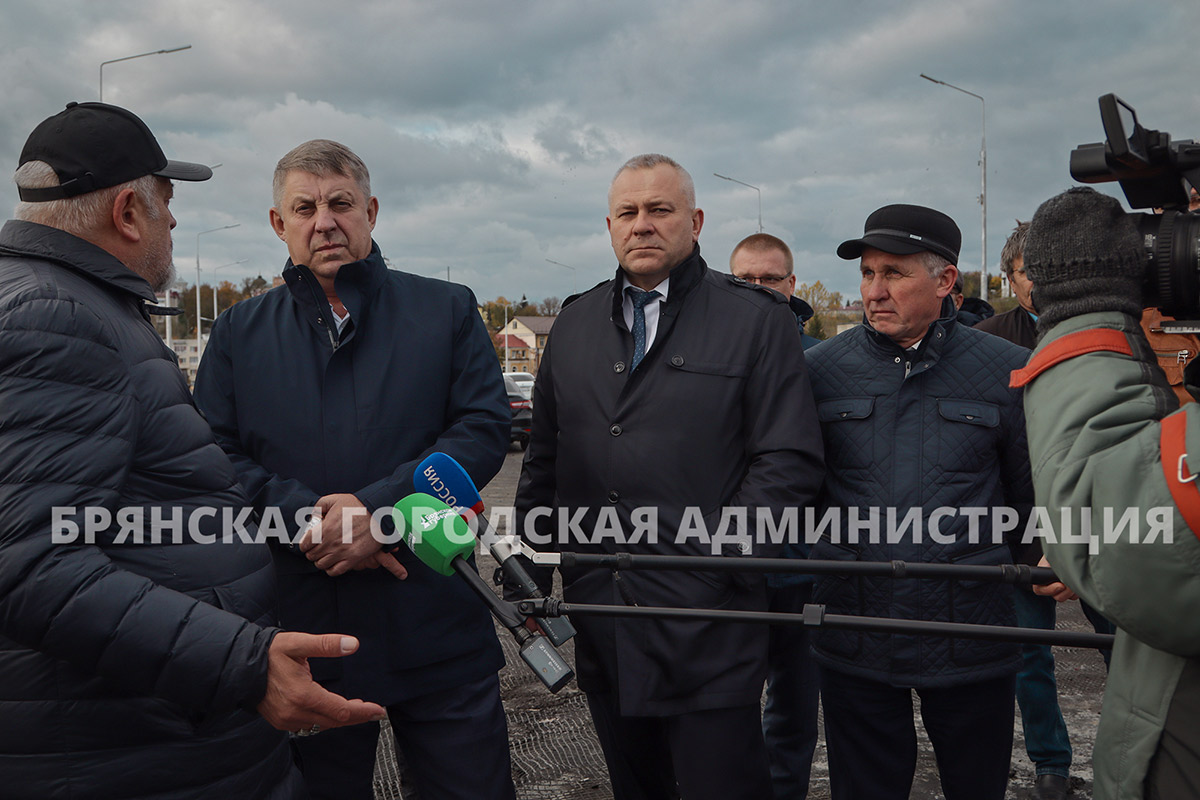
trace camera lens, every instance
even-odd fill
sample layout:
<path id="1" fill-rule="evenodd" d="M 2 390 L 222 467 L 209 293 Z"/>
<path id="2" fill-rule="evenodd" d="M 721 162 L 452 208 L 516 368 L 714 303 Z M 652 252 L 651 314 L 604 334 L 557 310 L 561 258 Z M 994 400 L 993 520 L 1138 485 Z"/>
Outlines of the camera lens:
<path id="1" fill-rule="evenodd" d="M 1137 225 L 1144 242 L 1147 258 L 1144 286 L 1144 306 L 1158 306 L 1164 314 L 1180 319 L 1200 319 L 1200 215 L 1184 212 L 1167 211 L 1162 214 L 1137 214 Z"/>

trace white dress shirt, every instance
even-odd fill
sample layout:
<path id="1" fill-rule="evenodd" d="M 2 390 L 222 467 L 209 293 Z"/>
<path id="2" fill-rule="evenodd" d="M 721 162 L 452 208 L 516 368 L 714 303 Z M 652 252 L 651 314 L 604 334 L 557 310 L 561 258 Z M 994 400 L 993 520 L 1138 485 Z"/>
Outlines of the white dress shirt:
<path id="1" fill-rule="evenodd" d="M 650 351 L 656 335 L 659 317 L 660 305 L 667 298 L 669 285 L 669 277 L 653 288 L 662 296 L 648 301 L 644 307 L 646 335 L 645 353 Z M 632 285 L 624 274 L 621 279 L 622 307 L 623 317 L 628 330 L 633 331 L 634 310 L 633 302 L 629 294 L 624 289 Z"/>

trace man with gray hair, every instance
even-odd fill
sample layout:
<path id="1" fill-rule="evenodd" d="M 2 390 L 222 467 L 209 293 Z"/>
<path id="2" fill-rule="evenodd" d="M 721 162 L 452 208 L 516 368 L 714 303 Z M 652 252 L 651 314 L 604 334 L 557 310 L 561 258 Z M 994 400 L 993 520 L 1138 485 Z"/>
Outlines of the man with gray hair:
<path id="1" fill-rule="evenodd" d="M 844 540 L 827 532 L 812 548 L 811 558 L 846 561 L 903 561 L 989 565 L 1012 563 L 1009 544 L 990 510 L 1012 508 L 1023 521 L 1033 503 L 1020 392 L 1008 388 L 1008 371 L 1024 364 L 1029 351 L 957 323 L 951 294 L 962 235 L 951 217 L 928 207 L 897 204 L 878 209 L 867 218 L 862 237 L 844 242 L 836 250 L 841 259 L 859 259 L 864 324 L 808 351 L 829 469 L 822 499 L 825 507 L 890 521 Z M 819 629 L 814 648 L 820 671 L 832 797 L 900 800 L 909 796 L 917 760 L 912 693 L 920 696 L 922 720 L 934 748 L 946 800 L 1000 800 L 1005 795 L 1013 736 L 1014 675 L 1020 663 L 1016 644 Z M 818 578 L 812 599 L 832 613 L 921 620 L 1013 625 L 1011 586 L 944 581 L 831 577 Z M 945 517 L 945 509 L 989 509 L 982 518 L 960 513 Z"/>
<path id="2" fill-rule="evenodd" d="M 570 535 L 570 549 L 596 553 L 650 553 L 721 558 L 750 554 L 774 555 L 782 548 L 765 537 L 765 518 L 808 505 L 823 479 L 821 448 L 796 320 L 782 294 L 707 269 L 697 244 L 703 221 L 689 174 L 671 158 L 651 153 L 629 160 L 616 174 L 609 191 L 608 229 L 618 268 L 613 279 L 567 301 L 550 335 L 535 387 L 532 434 L 516 496 L 519 531 L 554 550 Z M 582 617 L 575 619 L 577 673 L 602 744 L 616 800 L 664 798 L 761 800 L 772 793 L 758 707 L 766 670 L 767 640 L 765 625 Z M 767 608 L 762 576 L 724 572 L 623 572 L 572 568 L 563 570 L 564 597 L 571 602 L 761 611 Z M 551 524 L 566 513 L 584 540 Z M 728 512 L 740 509 L 748 521 L 743 531 Z M 637 529 L 648 513 L 656 522 L 649 533 Z"/>
<path id="3" fill-rule="evenodd" d="M 387 707 L 393 730 L 420 796 L 468 800 L 511 800 L 513 793 L 506 724 L 497 677 L 503 658 L 488 611 L 465 583 L 435 573 L 405 548 L 386 553 L 373 517 L 390 527 L 390 508 L 414 491 L 413 470 L 432 451 L 451 455 L 481 487 L 499 470 L 509 443 L 511 412 L 492 344 L 469 288 L 388 268 L 372 236 L 379 208 L 365 163 L 345 145 L 320 138 L 295 147 L 276 164 L 270 222 L 291 256 L 282 271 L 286 284 L 228 309 L 216 322 L 196 380 L 196 400 L 233 463 L 252 504 L 261 513 L 278 508 L 291 521 L 300 507 L 315 506 L 320 517 L 296 545 L 273 546 L 285 623 L 313 630 L 351 630 L 364 641 L 356 662 L 313 664 L 313 675 L 327 688 L 368 697 Z M 338 730 L 296 742 L 307 785 L 314 798 L 371 798 L 378 729 Z M 280 387 L 290 388 L 286 402 L 279 402 Z"/>
<path id="4" fill-rule="evenodd" d="M 182 798 L 213 795 L 280 800 L 304 795 L 284 730 L 308 732 L 380 718 L 382 707 L 344 699 L 319 688 L 307 673 L 307 659 L 346 655 L 358 647 L 354 637 L 281 632 L 276 625 L 274 580 L 266 546 L 223 536 L 222 521 L 246 505 L 233 468 L 193 405 L 181 371 L 148 320 L 155 293 L 171 280 L 172 180 L 201 181 L 212 176 L 207 166 L 167 160 L 145 123 L 126 109 L 99 103 L 72 104 L 34 129 L 19 158 L 17 218 L 0 229 L 0 502 L 6 514 L 0 546 L 0 719 L 0 770 L 5 798 L 130 797 Z"/>

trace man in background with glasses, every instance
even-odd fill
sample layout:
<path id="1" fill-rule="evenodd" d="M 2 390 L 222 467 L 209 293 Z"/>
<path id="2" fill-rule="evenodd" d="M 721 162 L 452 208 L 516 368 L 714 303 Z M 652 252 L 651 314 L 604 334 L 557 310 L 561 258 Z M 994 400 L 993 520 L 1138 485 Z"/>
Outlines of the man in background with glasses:
<path id="1" fill-rule="evenodd" d="M 804 325 L 814 314 L 812 307 L 803 299 L 794 295 L 796 280 L 793 269 L 793 257 L 786 243 L 771 234 L 759 233 L 743 239 L 734 249 L 730 257 L 730 271 L 734 276 L 779 292 L 789 299 L 790 308 L 796 316 L 801 333 L 802 345 L 805 350 L 818 344 L 820 340 L 804 332 Z"/>
<path id="2" fill-rule="evenodd" d="M 819 678 L 811 656 L 809 629 L 802 626 L 770 626 L 769 633 L 767 700 L 763 712 L 763 731 L 770 761 L 772 786 L 775 798 L 806 798 L 818 731 L 817 721 Z M 802 331 L 814 312 L 808 303 L 794 294 L 796 282 L 791 251 L 785 242 L 771 234 L 757 233 L 742 240 L 730 255 L 730 272 L 736 277 L 779 292 L 789 299 L 790 309 L 796 315 L 804 350 L 821 342 Z M 768 575 L 769 611 L 799 613 L 812 597 L 812 576 L 794 574 Z M 789 556 L 807 558 L 807 545 L 797 550 L 789 546 Z"/>

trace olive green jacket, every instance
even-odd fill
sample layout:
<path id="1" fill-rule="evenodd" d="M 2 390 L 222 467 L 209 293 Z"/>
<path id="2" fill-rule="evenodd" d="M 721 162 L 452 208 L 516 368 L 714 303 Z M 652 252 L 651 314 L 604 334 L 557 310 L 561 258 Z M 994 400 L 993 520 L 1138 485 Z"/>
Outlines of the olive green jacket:
<path id="1" fill-rule="evenodd" d="M 1045 540 L 1045 552 L 1060 579 L 1119 627 L 1093 757 L 1096 800 L 1143 798 L 1143 782 L 1156 751 L 1170 704 L 1187 660 L 1200 657 L 1200 541 L 1173 502 L 1160 451 L 1161 419 L 1170 414 L 1187 414 L 1185 452 L 1194 454 L 1182 477 L 1200 470 L 1200 405 L 1179 410 L 1136 319 L 1120 313 L 1090 313 L 1056 325 L 1038 344 L 1027 371 L 1046 359 L 1057 340 L 1077 331 L 1108 328 L 1121 333 L 1108 335 L 1124 342 L 1127 353 L 1097 352 L 1071 356 L 1039 373 L 1025 389 L 1025 408 L 1036 501 L 1054 523 L 1057 541 Z M 1138 543 L 1134 543 L 1127 527 L 1117 541 L 1105 536 L 1105 507 L 1117 521 L 1128 508 L 1137 508 Z M 1148 542 L 1147 517 L 1156 508 L 1169 515 L 1154 539 Z M 1091 542 L 1078 537 L 1083 516 L 1091 517 Z M 1065 508 L 1076 536 L 1067 537 L 1059 518 Z M 1176 477 L 1176 491 L 1196 492 L 1198 482 L 1180 483 Z M 1178 475 L 1178 462 L 1168 466 L 1172 475 Z"/>

